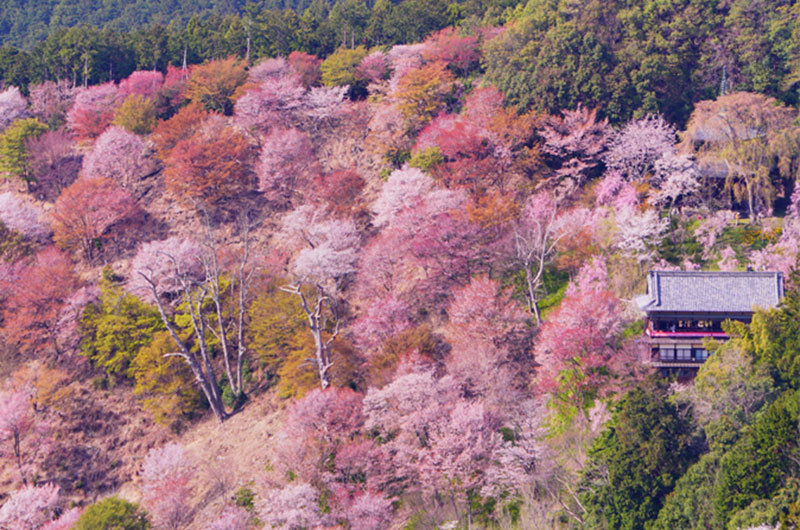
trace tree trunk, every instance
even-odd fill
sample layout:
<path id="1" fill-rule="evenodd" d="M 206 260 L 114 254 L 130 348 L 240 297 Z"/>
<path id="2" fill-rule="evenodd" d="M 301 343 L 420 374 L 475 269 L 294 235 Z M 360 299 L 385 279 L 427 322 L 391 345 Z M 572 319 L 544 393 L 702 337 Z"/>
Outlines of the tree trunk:
<path id="1" fill-rule="evenodd" d="M 541 317 L 537 299 L 535 293 L 535 288 L 530 266 L 526 264 L 525 271 L 526 275 L 527 295 L 529 305 L 529 309 L 535 316 L 537 326 L 541 325 Z"/>

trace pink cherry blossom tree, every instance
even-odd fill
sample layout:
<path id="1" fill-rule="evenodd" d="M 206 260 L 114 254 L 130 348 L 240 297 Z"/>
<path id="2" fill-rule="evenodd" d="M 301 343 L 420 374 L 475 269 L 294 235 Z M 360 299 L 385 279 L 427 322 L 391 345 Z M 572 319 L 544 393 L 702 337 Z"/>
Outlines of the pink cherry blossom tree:
<path id="1" fill-rule="evenodd" d="M 655 254 L 655 250 L 668 228 L 666 219 L 661 219 L 659 213 L 653 209 L 641 211 L 630 204 L 616 210 L 616 219 L 617 230 L 615 234 L 615 245 L 625 256 L 632 257 L 641 262 L 651 260 Z"/>
<path id="2" fill-rule="evenodd" d="M 675 154 L 676 133 L 675 127 L 664 120 L 663 116 L 650 114 L 640 119 L 631 121 L 610 136 L 607 150 L 603 156 L 607 168 L 617 171 L 630 181 L 640 181 L 647 173 L 652 171 L 657 160 L 662 157 Z"/>
<path id="3" fill-rule="evenodd" d="M 298 296 L 315 343 L 315 355 L 314 362 L 323 390 L 330 384 L 328 373 L 332 365 L 330 345 L 338 337 L 340 325 L 337 294 L 339 282 L 343 277 L 355 271 L 360 237 L 353 221 L 349 219 L 325 219 L 322 213 L 310 205 L 305 205 L 284 216 L 282 233 L 284 245 L 289 247 L 294 256 L 289 265 L 288 271 L 292 279 L 290 283 L 281 287 L 284 291 Z"/>
<path id="4" fill-rule="evenodd" d="M 63 124 L 66 118 L 66 113 L 72 105 L 76 95 L 79 90 L 68 81 L 64 80 L 56 81 L 44 81 L 43 83 L 30 87 L 30 103 L 33 114 L 43 122 L 53 126 L 59 126 Z"/>
<path id="5" fill-rule="evenodd" d="M 0 509 L 0 527 L 11 530 L 19 530 L 40 529 L 48 520 L 59 499 L 59 487 L 51 483 L 39 486 L 28 485 L 11 493 L 10 497 Z"/>
<path id="6" fill-rule="evenodd" d="M 228 505 L 223 510 L 221 514 L 209 525 L 208 530 L 247 530 L 250 526 L 250 513 L 241 508 Z"/>
<path id="7" fill-rule="evenodd" d="M 84 156 L 82 171 L 83 176 L 88 178 L 103 177 L 109 178 L 125 188 L 131 188 L 135 183 L 153 173 L 158 168 L 148 154 L 150 150 L 138 135 L 116 126 L 111 126 L 98 137 L 90 151 Z"/>
<path id="8" fill-rule="evenodd" d="M 445 333 L 453 347 L 446 361 L 448 372 L 452 374 L 471 392 L 481 396 L 485 403 L 493 405 L 512 402 L 519 397 L 519 381 L 515 381 L 517 369 L 525 364 L 528 351 L 527 313 L 506 295 L 501 293 L 497 282 L 485 277 L 473 279 L 468 285 L 455 291 L 448 312 L 450 321 Z"/>
<path id="9" fill-rule="evenodd" d="M 596 110 L 588 110 L 579 104 L 576 110 L 564 110 L 561 116 L 552 116 L 544 122 L 540 134 L 543 139 L 542 151 L 556 159 L 560 165 L 556 171 L 554 184 L 562 195 L 570 195 L 583 184 L 591 170 L 600 163 L 602 153 L 606 146 L 610 131 L 607 120 L 597 121 Z"/>
<path id="10" fill-rule="evenodd" d="M 120 102 L 117 86 L 112 82 L 102 84 L 83 89 L 76 95 L 74 104 L 67 113 L 67 123 L 70 130 L 80 139 L 87 140 L 96 138 L 106 129 L 113 119 L 116 108 Z"/>
<path id="11" fill-rule="evenodd" d="M 559 203 L 553 194 L 543 191 L 532 196 L 526 201 L 518 221 L 514 226 L 508 242 L 506 252 L 513 264 L 525 271 L 525 294 L 530 312 L 535 316 L 537 326 L 542 323 L 538 304 L 542 280 L 546 267 L 554 257 L 559 241 L 568 235 L 567 225 L 559 218 Z"/>
<path id="12" fill-rule="evenodd" d="M 47 238 L 52 232 L 45 222 L 43 222 L 44 212 L 38 207 L 31 202 L 12 192 L 0 193 L 0 221 L 8 228 L 18 232 L 28 239 L 37 241 Z"/>
<path id="13" fill-rule="evenodd" d="M 142 492 L 143 504 L 147 509 L 153 523 L 159 528 L 176 530 L 183 527 L 183 523 L 190 509 L 190 483 L 194 475 L 194 467 L 191 459 L 181 445 L 177 443 L 171 443 L 159 448 L 151 449 L 145 458 L 142 468 Z"/>
<path id="14" fill-rule="evenodd" d="M 373 300 L 353 325 L 353 331 L 358 345 L 372 351 L 390 337 L 407 329 L 411 326 L 408 304 L 397 297 L 395 293 L 391 293 L 383 297 Z"/>
<path id="15" fill-rule="evenodd" d="M 246 91 L 237 101 L 234 108 L 234 113 L 237 121 L 248 127 L 254 127 L 261 130 L 267 130 L 273 126 L 286 127 L 291 123 L 295 111 L 301 108 L 306 90 L 297 76 L 275 76 L 269 75 L 255 87 Z"/>
<path id="16" fill-rule="evenodd" d="M 10 86 L 0 93 L 0 133 L 4 130 L 16 120 L 28 116 L 28 104 L 18 87 Z"/>
<path id="17" fill-rule="evenodd" d="M 364 57 L 356 69 L 356 74 L 358 78 L 363 79 L 372 84 L 385 81 L 389 73 L 389 60 L 387 56 L 384 52 L 377 50 Z"/>
<path id="18" fill-rule="evenodd" d="M 351 528 L 362 530 L 381 530 L 391 526 L 392 518 L 392 502 L 379 492 L 365 491 L 348 500 L 346 508 L 344 510 L 344 516 L 349 523 Z"/>
<path id="19" fill-rule="evenodd" d="M 47 199 L 54 200 L 60 195 L 62 191 L 77 179 L 82 163 L 81 155 L 75 148 L 75 143 L 70 134 L 63 130 L 57 131 L 48 131 L 35 138 L 27 140 L 26 147 L 31 156 L 30 160 L 33 177 L 36 182 L 36 191 Z"/>
<path id="20" fill-rule="evenodd" d="M 122 101 L 129 95 L 135 94 L 149 98 L 155 98 L 161 90 L 164 83 L 164 75 L 160 72 L 154 70 L 136 71 L 132 73 L 125 79 L 119 82 L 118 89 L 118 96 Z"/>
<path id="21" fill-rule="evenodd" d="M 40 530 L 71 530 L 77 522 L 84 510 L 76 507 L 66 511 L 58 518 L 43 525 Z"/>
<path id="22" fill-rule="evenodd" d="M 27 484 L 26 466 L 23 462 L 23 440 L 34 431 L 36 424 L 30 401 L 32 393 L 29 387 L 5 392 L 0 397 L 0 439 L 4 444 L 10 443 L 11 451 L 23 484 Z"/>
<path id="23" fill-rule="evenodd" d="M 146 296 L 148 285 L 144 278 L 150 278 L 156 285 L 156 291 L 158 295 L 169 294 L 173 295 L 179 293 L 182 287 L 182 278 L 187 278 L 191 281 L 199 282 L 203 275 L 203 264 L 198 243 L 193 240 L 174 236 L 163 240 L 153 241 L 142 244 L 132 261 L 130 280 L 127 285 L 130 291 L 140 296 Z"/>
<path id="24" fill-rule="evenodd" d="M 282 488 L 271 488 L 264 492 L 256 504 L 259 517 L 265 524 L 272 528 L 279 528 L 285 530 L 302 530 L 316 527 L 325 523 L 327 518 L 321 512 L 319 506 L 319 492 L 311 485 L 307 483 L 297 483 L 288 485 Z"/>
<path id="25" fill-rule="evenodd" d="M 291 205 L 293 197 L 301 191 L 319 171 L 312 146 L 308 135 L 297 129 L 286 129 L 274 128 L 263 140 L 261 153 L 255 170 L 259 180 L 259 188 L 265 195 L 267 199 L 279 205 L 286 206 Z"/>

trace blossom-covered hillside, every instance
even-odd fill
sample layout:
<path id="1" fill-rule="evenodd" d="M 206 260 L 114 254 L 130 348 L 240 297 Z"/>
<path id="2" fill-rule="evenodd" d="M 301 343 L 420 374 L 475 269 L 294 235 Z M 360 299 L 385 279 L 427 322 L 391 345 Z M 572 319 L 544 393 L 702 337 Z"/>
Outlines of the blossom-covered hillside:
<path id="1" fill-rule="evenodd" d="M 250 529 L 617 528 L 624 529 L 796 527 L 800 510 L 798 454 L 800 292 L 794 267 L 800 247 L 800 186 L 796 182 L 800 135 L 796 109 L 767 95 L 728 88 L 690 107 L 683 130 L 659 113 L 610 111 L 589 98 L 553 113 L 507 105 L 519 88 L 497 69 L 496 54 L 512 49 L 523 24 L 495 27 L 477 24 L 437 31 L 420 43 L 379 47 L 345 46 L 323 59 L 300 51 L 250 64 L 234 55 L 183 67 L 136 71 L 119 81 L 77 87 L 71 80 L 4 88 L 0 100 L 0 307 L 2 342 L 0 349 L 0 529 Z M 707 345 L 714 353 L 693 382 L 668 381 L 642 362 L 642 316 L 633 303 L 650 269 L 743 270 L 749 267 L 786 273 L 787 298 L 780 308 L 758 312 L 751 325 L 730 324 L 731 342 Z"/>

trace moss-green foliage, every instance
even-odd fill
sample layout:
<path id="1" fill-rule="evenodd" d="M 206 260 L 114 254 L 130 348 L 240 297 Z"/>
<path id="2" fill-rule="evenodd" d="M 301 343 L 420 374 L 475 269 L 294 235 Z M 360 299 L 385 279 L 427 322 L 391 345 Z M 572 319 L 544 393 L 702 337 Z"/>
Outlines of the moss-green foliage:
<path id="1" fill-rule="evenodd" d="M 100 284 L 101 293 L 98 302 L 87 306 L 80 321 L 81 341 L 81 353 L 89 359 L 94 365 L 102 368 L 112 377 L 133 379 L 132 364 L 133 360 L 142 348 L 151 344 L 156 333 L 165 328 L 156 309 L 146 304 L 131 294 L 127 293 L 107 274 Z"/>
<path id="2" fill-rule="evenodd" d="M 713 452 L 704 455 L 699 461 L 692 465 L 680 479 L 676 482 L 674 490 L 667 496 L 663 506 L 649 530 L 705 530 L 712 527 L 713 515 L 713 510 L 709 499 L 713 498 L 720 457 L 718 453 Z"/>
<path id="3" fill-rule="evenodd" d="M 800 411 L 800 393 L 785 394 L 765 409 L 734 447 L 723 456 L 720 462 L 720 470 L 713 500 L 715 516 L 720 528 L 724 528 L 734 513 L 748 506 L 753 501 L 770 498 L 783 484 L 787 474 L 797 467 L 795 460 L 798 449 L 798 411 Z"/>
<path id="4" fill-rule="evenodd" d="M 356 75 L 356 68 L 364 57 L 369 53 L 364 46 L 359 46 L 353 49 L 339 48 L 333 53 L 321 64 L 322 80 L 323 84 L 327 86 L 333 86 L 354 85 L 359 81 Z"/>
<path id="5" fill-rule="evenodd" d="M 177 429 L 183 421 L 191 419 L 195 412 L 199 410 L 203 402 L 202 397 L 196 386 L 191 370 L 183 360 L 167 354 L 175 351 L 175 344 L 167 331 L 160 331 L 155 334 L 151 343 L 138 351 L 132 362 L 130 370 L 135 381 L 134 393 L 142 398 L 144 408 L 151 412 L 159 423 L 169 425 Z"/>
<path id="6" fill-rule="evenodd" d="M 756 312 L 750 326 L 738 325 L 732 329 L 741 334 L 746 348 L 752 351 L 757 363 L 768 367 L 778 381 L 789 388 L 800 388 L 800 273 L 796 270 L 790 276 L 787 283 L 791 286 L 786 290 L 786 295 L 778 308 Z"/>
<path id="7" fill-rule="evenodd" d="M 137 505 L 115 497 L 110 497 L 88 507 L 78 520 L 73 528 L 75 530 L 147 530 L 151 528 L 145 513 Z"/>
<path id="8" fill-rule="evenodd" d="M 32 178 L 31 173 L 30 156 L 26 143 L 30 139 L 35 138 L 47 130 L 47 126 L 33 118 L 15 120 L 0 136 L 0 172 L 28 181 Z"/>
<path id="9" fill-rule="evenodd" d="M 602 433 L 593 443 L 581 482 L 581 501 L 586 510 L 585 527 L 589 529 L 605 529 L 634 530 L 644 528 L 646 523 L 655 519 L 667 496 L 673 489 L 677 480 L 694 459 L 690 444 L 692 428 L 688 411 L 672 404 L 667 398 L 667 383 L 659 378 L 650 378 L 630 391 L 614 409 L 611 420 Z"/>
<path id="10" fill-rule="evenodd" d="M 800 481 L 796 478 L 790 478 L 784 487 L 777 491 L 775 495 L 768 499 L 760 499 L 753 502 L 746 508 L 738 512 L 732 516 L 727 526 L 727 530 L 736 530 L 744 528 L 753 528 L 763 525 L 771 528 L 782 522 L 787 523 L 792 511 L 800 502 Z M 787 526 L 785 530 L 797 527 Z"/>
<path id="11" fill-rule="evenodd" d="M 433 168 L 444 162 L 444 158 L 438 146 L 434 146 L 422 151 L 418 152 L 412 156 L 409 162 L 410 166 L 418 168 L 423 171 L 428 172 Z"/>

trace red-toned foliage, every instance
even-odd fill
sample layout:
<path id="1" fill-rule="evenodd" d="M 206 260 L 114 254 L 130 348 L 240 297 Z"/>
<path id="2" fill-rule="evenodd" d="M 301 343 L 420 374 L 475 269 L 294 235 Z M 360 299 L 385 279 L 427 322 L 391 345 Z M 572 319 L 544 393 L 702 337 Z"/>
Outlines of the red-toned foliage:
<path id="1" fill-rule="evenodd" d="M 480 56 L 476 37 L 470 36 L 460 36 L 455 28 L 449 27 L 436 32 L 425 40 L 422 52 L 424 60 L 431 62 L 440 61 L 446 64 L 459 75 L 464 75 L 477 66 Z"/>
<path id="2" fill-rule="evenodd" d="M 159 158 L 163 161 L 167 160 L 170 153 L 177 143 L 192 136 L 197 129 L 205 120 L 210 115 L 198 104 L 192 103 L 183 107 L 173 116 L 169 119 L 158 123 L 150 137 L 155 145 Z"/>
<path id="3" fill-rule="evenodd" d="M 67 256 L 53 247 L 48 247 L 38 253 L 33 261 L 22 269 L 17 280 L 11 285 L 5 303 L 3 316 L 4 320 L 3 331 L 8 344 L 17 346 L 22 353 L 29 354 L 36 353 L 48 346 L 52 346 L 56 354 L 60 353 L 60 347 L 57 341 L 58 324 L 63 304 L 78 286 L 78 281 L 72 270 L 72 264 Z"/>
<path id="4" fill-rule="evenodd" d="M 86 259 L 91 260 L 95 257 L 97 249 L 118 235 L 119 230 L 123 228 L 123 221 L 133 220 L 139 210 L 131 194 L 108 178 L 102 177 L 89 178 L 82 177 L 66 188 L 56 202 L 52 213 L 54 240 L 60 247 L 75 252 L 81 252 Z"/>
<path id="5" fill-rule="evenodd" d="M 287 60 L 288 64 L 293 73 L 298 76 L 302 83 L 307 88 L 313 86 L 318 85 L 321 79 L 321 75 L 320 66 L 323 61 L 316 56 L 299 51 L 294 51 L 289 54 Z"/>
<path id="6" fill-rule="evenodd" d="M 121 101 L 117 96 L 118 92 L 117 86 L 112 82 L 86 88 L 79 92 L 75 98 L 75 102 L 67 114 L 67 122 L 69 127 L 78 138 L 84 140 L 96 138 L 106 129 L 113 119 L 116 108 Z"/>
<path id="7" fill-rule="evenodd" d="M 235 200 L 252 188 L 253 174 L 249 162 L 254 149 L 247 137 L 235 127 L 214 120 L 207 123 L 190 138 L 178 142 L 166 161 L 165 182 L 168 190 L 180 201 L 202 207 L 218 208 L 228 201 Z"/>
<path id="8" fill-rule="evenodd" d="M 358 173 L 358 172 L 352 169 L 344 169 L 327 174 L 321 175 L 314 179 L 313 192 L 327 203 L 332 212 L 341 215 L 351 213 L 359 207 L 358 199 L 365 185 L 364 181 Z"/>

